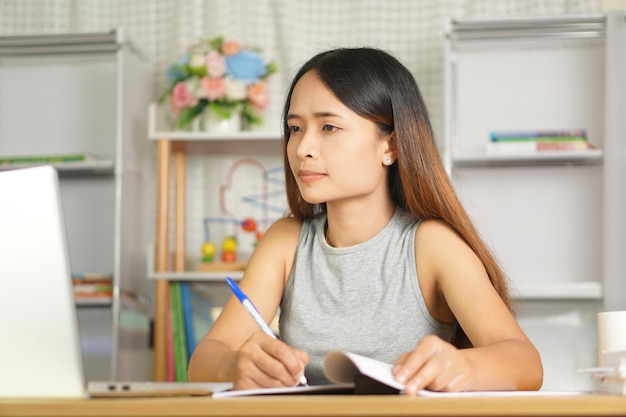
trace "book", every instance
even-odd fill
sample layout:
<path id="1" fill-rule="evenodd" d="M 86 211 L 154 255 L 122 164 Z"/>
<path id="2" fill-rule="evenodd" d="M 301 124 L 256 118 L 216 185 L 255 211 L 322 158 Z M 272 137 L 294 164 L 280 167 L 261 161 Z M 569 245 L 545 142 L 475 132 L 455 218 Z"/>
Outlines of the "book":
<path id="1" fill-rule="evenodd" d="M 555 141 L 587 140 L 587 134 L 585 129 L 573 129 L 569 130 L 535 130 L 513 131 L 494 131 L 490 132 L 490 139 L 492 142 L 511 141 L 530 141 L 534 140 Z"/>
<path id="2" fill-rule="evenodd" d="M 180 282 L 170 282 L 170 291 L 172 318 L 173 348 L 175 379 L 178 382 L 187 382 L 188 355 L 187 348 L 187 343 L 185 335 L 185 328 L 182 308 L 182 304 L 180 286 Z"/>
<path id="3" fill-rule="evenodd" d="M 524 154 L 535 153 L 543 151 L 578 151 L 596 148 L 588 142 L 585 129 L 575 129 L 573 130 L 547 131 L 538 130 L 536 131 L 498 131 L 490 133 L 490 140 L 487 145 L 487 154 Z"/>
<path id="4" fill-rule="evenodd" d="M 79 284 L 73 286 L 74 292 L 75 297 L 102 297 L 111 298 L 113 293 L 113 289 L 112 285 L 108 284 Z"/>
<path id="5" fill-rule="evenodd" d="M 113 278 L 111 273 L 78 273 L 74 272 L 71 277 L 73 286 L 74 294 L 75 298 L 112 298 L 113 292 Z"/>
<path id="6" fill-rule="evenodd" d="M 561 141 L 549 141 L 533 140 L 531 141 L 513 141 L 493 142 L 487 143 L 487 153 L 491 154 L 522 153 L 535 153 L 545 151 L 580 151 L 596 148 L 588 142 L 583 140 Z"/>
<path id="7" fill-rule="evenodd" d="M 168 307 L 167 311 L 166 342 L 166 381 L 171 382 L 175 382 L 174 356 L 173 337 L 172 313 L 171 306 L 171 302 L 172 301 L 168 300 Z"/>
<path id="8" fill-rule="evenodd" d="M 88 272 L 78 273 L 80 272 L 73 272 L 71 275 L 73 281 L 81 281 L 88 282 L 96 281 L 100 282 L 107 281 L 111 282 L 114 276 L 110 273 Z"/>
<path id="9" fill-rule="evenodd" d="M 213 398 L 221 398 L 262 395 L 342 394 L 369 395 L 395 395 L 404 394 L 404 385 L 397 382 L 392 373 L 392 364 L 387 363 L 351 352 L 337 350 L 327 353 L 323 362 L 323 369 L 325 376 L 333 383 L 326 385 L 319 385 L 276 388 L 265 388 L 245 390 L 227 390 L 213 393 Z M 457 392 L 440 392 L 423 389 L 418 391 L 417 395 L 421 397 L 511 397 L 550 397 L 577 396 L 589 394 L 583 391 L 479 391 Z"/>
<path id="10" fill-rule="evenodd" d="M 189 341 L 193 344 L 194 349 L 210 329 L 221 311 L 221 307 L 215 307 L 211 300 L 214 295 L 209 288 L 201 284 L 197 284 L 188 283 L 189 297 L 183 297 L 183 303 L 189 302 L 191 310 L 191 333 L 194 339 Z"/>
<path id="11" fill-rule="evenodd" d="M 333 384 L 277 388 L 264 388 L 258 389 L 225 391 L 213 394 L 214 398 L 232 397 L 258 395 L 315 394 L 361 394 L 365 395 L 378 394 L 399 394 L 403 392 L 405 386 L 395 381 L 392 372 L 392 365 L 384 362 L 354 353 L 338 350 L 327 353 L 323 362 L 323 370 L 325 375 Z"/>
<path id="12" fill-rule="evenodd" d="M 185 331 L 185 338 L 188 356 L 189 358 L 195 349 L 196 343 L 196 339 L 194 329 L 193 312 L 191 300 L 191 292 L 189 283 L 185 282 L 181 282 L 180 285 L 181 299 L 183 320 Z"/>
<path id="13" fill-rule="evenodd" d="M 53 155 L 33 155 L 11 156 L 0 156 L 0 165 L 20 165 L 43 164 L 68 163 L 77 162 L 84 162 L 97 159 L 95 156 L 89 153 L 84 152 L 82 153 L 59 154 Z"/>

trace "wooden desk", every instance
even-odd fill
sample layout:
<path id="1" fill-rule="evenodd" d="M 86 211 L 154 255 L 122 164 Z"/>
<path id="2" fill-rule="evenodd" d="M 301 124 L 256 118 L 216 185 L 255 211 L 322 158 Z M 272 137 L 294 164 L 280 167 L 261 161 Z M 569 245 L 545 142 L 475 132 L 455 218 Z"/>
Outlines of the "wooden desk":
<path id="1" fill-rule="evenodd" d="M 401 396 L 281 396 L 212 399 L 208 397 L 182 398 L 122 399 L 53 400 L 37 400 L 29 401 L 0 399 L 0 416 L 29 416 L 33 417 L 66 416 L 223 416 L 408 416 L 626 416 L 626 397 L 598 395 L 578 396 L 519 397 L 502 397 L 412 398 Z"/>

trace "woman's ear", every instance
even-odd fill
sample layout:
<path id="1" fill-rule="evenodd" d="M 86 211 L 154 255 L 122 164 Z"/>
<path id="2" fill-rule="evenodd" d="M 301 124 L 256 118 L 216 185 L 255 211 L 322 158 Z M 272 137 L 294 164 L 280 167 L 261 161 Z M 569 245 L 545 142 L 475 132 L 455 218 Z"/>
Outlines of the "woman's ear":
<path id="1" fill-rule="evenodd" d="M 395 135 L 395 131 L 391 133 L 384 138 L 383 153 L 383 165 L 390 166 L 396 161 L 397 157 L 396 147 L 395 144 L 396 140 Z"/>

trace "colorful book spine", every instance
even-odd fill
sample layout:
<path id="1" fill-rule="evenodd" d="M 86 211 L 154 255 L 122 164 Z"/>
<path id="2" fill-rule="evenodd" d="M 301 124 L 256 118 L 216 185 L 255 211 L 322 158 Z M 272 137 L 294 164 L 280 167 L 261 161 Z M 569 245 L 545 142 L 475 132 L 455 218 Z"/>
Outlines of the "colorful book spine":
<path id="1" fill-rule="evenodd" d="M 111 298 L 113 294 L 113 276 L 109 273 L 78 273 L 74 272 L 72 275 L 72 281 L 75 298 Z"/>
<path id="2" fill-rule="evenodd" d="M 491 142 L 526 141 L 587 141 L 586 129 L 573 129 L 571 130 L 540 130 L 518 131 L 494 131 L 490 133 L 490 138 Z"/>
<path id="3" fill-rule="evenodd" d="M 183 382 L 187 381 L 187 372 L 188 358 L 185 334 L 185 329 L 182 308 L 180 285 L 177 281 L 170 283 L 170 291 L 172 318 L 173 336 L 174 360 L 175 374 L 177 382 Z"/>
<path id="4" fill-rule="evenodd" d="M 0 156 L 0 165 L 25 164 L 34 164 L 57 163 L 82 162 L 93 159 L 92 155 L 88 153 L 77 153 L 73 154 L 45 155 L 17 156 Z"/>
<path id="5" fill-rule="evenodd" d="M 171 302 L 168 302 L 167 324 L 166 339 L 166 378 L 168 382 L 175 382 L 176 378 L 175 377 L 174 354 L 173 337 L 173 326 L 172 315 Z"/>
<path id="6" fill-rule="evenodd" d="M 496 131 L 490 133 L 490 140 L 487 145 L 487 152 L 491 154 L 523 154 L 534 153 L 544 151 L 577 151 L 595 148 L 587 140 L 587 135 L 585 129 L 574 129 L 572 130 L 547 130 L 525 131 Z"/>
<path id="7" fill-rule="evenodd" d="M 196 344 L 194 330 L 193 313 L 191 299 L 191 290 L 188 282 L 181 282 L 180 284 L 183 318 L 185 331 L 187 350 L 188 356 L 190 357 L 194 350 Z"/>

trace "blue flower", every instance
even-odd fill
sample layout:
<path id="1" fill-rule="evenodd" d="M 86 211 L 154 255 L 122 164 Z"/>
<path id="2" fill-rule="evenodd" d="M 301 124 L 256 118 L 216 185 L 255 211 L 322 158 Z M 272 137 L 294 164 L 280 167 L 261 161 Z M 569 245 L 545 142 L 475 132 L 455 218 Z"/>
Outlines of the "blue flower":
<path id="1" fill-rule="evenodd" d="M 166 78 L 168 82 L 172 85 L 181 80 L 185 79 L 187 75 L 185 69 L 189 61 L 189 55 L 184 55 L 175 62 L 168 67 L 166 71 Z"/>
<path id="2" fill-rule="evenodd" d="M 234 55 L 226 56 L 226 61 L 227 73 L 235 79 L 239 80 L 246 84 L 252 84 L 258 82 L 260 78 L 264 76 L 267 72 L 265 64 L 262 57 L 257 52 L 244 50 Z"/>

